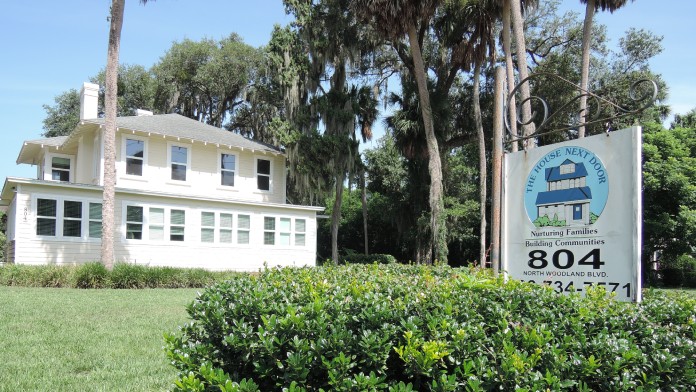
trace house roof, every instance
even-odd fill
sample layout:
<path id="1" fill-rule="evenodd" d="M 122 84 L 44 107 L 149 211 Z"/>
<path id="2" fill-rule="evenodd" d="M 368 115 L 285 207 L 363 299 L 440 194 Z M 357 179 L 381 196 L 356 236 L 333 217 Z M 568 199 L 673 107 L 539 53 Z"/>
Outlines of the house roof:
<path id="1" fill-rule="evenodd" d="M 541 192 L 538 193 L 536 201 L 536 206 L 551 204 L 559 204 L 576 201 L 587 200 L 591 200 L 592 196 L 590 188 L 586 186 L 587 187 L 579 187 L 566 189 Z"/>
<path id="2" fill-rule="evenodd" d="M 35 164 L 34 160 L 38 155 L 39 151 L 45 147 L 59 147 L 64 144 L 68 137 L 69 136 L 59 136 L 57 137 L 45 138 L 25 141 L 21 149 L 17 160 L 17 164 L 23 163 L 30 164 Z"/>
<path id="3" fill-rule="evenodd" d="M 576 163 L 568 159 L 558 166 L 546 169 L 545 174 L 546 180 L 547 182 L 556 181 L 575 178 L 586 177 L 588 173 L 583 163 Z M 569 164 L 575 164 L 575 171 L 571 173 L 567 173 L 563 174 L 560 173 L 560 166 Z"/>
<path id="4" fill-rule="evenodd" d="M 282 154 L 281 150 L 273 146 L 246 138 L 238 134 L 200 122 L 178 114 L 164 114 L 160 115 L 129 116 L 116 118 L 117 127 L 139 132 L 143 132 L 192 140 L 196 141 L 246 149 Z M 105 123 L 105 118 L 84 120 L 85 123 L 91 123 L 101 125 Z"/>

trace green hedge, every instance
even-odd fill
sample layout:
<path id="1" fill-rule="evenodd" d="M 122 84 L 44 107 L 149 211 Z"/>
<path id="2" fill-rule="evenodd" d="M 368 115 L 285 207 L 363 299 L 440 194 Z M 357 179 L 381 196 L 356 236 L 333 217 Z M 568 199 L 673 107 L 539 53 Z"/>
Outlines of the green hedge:
<path id="1" fill-rule="evenodd" d="M 201 269 L 193 269 L 162 267 L 152 267 L 123 263 L 116 263 L 112 271 L 108 271 L 101 263 L 92 262 L 71 266 L 46 265 L 36 266 L 9 264 L 0 267 L 0 285 L 11 286 L 40 287 L 97 288 L 114 288 L 121 289 L 144 288 L 199 288 L 208 286 L 216 282 L 225 280 L 237 274 L 233 272 L 214 272 Z"/>
<path id="2" fill-rule="evenodd" d="M 696 383 L 696 297 L 648 292 L 642 305 L 616 302 L 599 289 L 589 290 L 588 297 L 560 296 L 547 287 L 515 282 L 504 283 L 479 272 L 439 267 L 376 265 L 303 269 L 272 269 L 255 276 L 241 275 L 207 289 L 187 308 L 192 320 L 177 333 L 166 335 L 166 353 L 180 373 L 174 390 L 271 391 L 369 390 L 410 391 L 542 391 L 578 391 L 693 390 Z"/>

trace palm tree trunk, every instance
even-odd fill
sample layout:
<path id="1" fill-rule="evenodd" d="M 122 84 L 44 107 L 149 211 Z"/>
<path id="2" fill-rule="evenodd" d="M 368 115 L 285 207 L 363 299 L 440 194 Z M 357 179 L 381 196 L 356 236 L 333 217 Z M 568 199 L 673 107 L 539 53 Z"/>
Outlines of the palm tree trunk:
<path id="1" fill-rule="evenodd" d="M 591 33 L 594 13 L 595 11 L 595 0 L 587 0 L 585 18 L 583 28 L 582 55 L 581 77 L 580 88 L 582 94 L 580 99 L 579 118 L 580 124 L 586 123 L 587 113 L 587 96 L 584 94 L 588 91 L 589 81 L 590 45 L 591 41 Z M 585 125 L 580 125 L 578 128 L 578 138 L 582 138 L 585 137 Z"/>
<path id="2" fill-rule="evenodd" d="M 526 49 L 523 20 L 521 10 L 520 0 L 510 0 L 512 25 L 514 32 L 517 54 L 518 71 L 520 82 L 528 77 L 528 71 L 526 59 Z M 531 109 L 531 105 L 529 101 L 530 94 L 529 83 L 524 83 L 520 88 L 521 99 L 523 103 L 522 108 L 523 135 L 526 137 L 534 133 L 535 127 L 531 120 L 532 113 Z M 526 149 L 536 147 L 531 137 L 523 142 Z M 528 122 L 530 124 L 523 124 Z"/>
<path id="3" fill-rule="evenodd" d="M 338 245 L 337 247 L 338 234 L 341 216 L 342 195 L 344 187 L 343 184 L 345 177 L 345 172 L 339 171 L 336 177 L 335 199 L 332 212 L 331 231 L 332 261 L 334 265 L 338 265 L 339 260 L 338 257 Z"/>
<path id="4" fill-rule="evenodd" d="M 422 117 L 424 124 L 427 149 L 429 156 L 428 167 L 431 181 L 429 198 L 431 214 L 431 248 L 433 252 L 432 257 L 441 262 L 447 262 L 447 251 L 444 226 L 442 223 L 443 197 L 442 172 L 438 143 L 434 130 L 434 126 L 425 69 L 416 30 L 416 26 L 412 24 L 408 29 L 408 35 L 414 67 L 414 74 L 417 84 Z M 425 262 L 429 264 L 434 260 L 429 258 Z"/>
<path id="5" fill-rule="evenodd" d="M 365 173 L 363 170 L 360 174 L 361 198 L 362 206 L 363 224 L 364 236 L 364 254 L 369 256 L 368 237 L 368 216 L 367 205 L 366 190 Z"/>
<path id="6" fill-rule="evenodd" d="M 509 0 L 504 3 L 502 18 L 503 18 L 503 48 L 505 56 L 506 68 L 507 91 L 509 92 L 513 91 L 515 84 L 514 67 L 511 50 L 511 17 L 510 2 Z M 514 97 L 509 101 L 508 114 L 507 114 L 509 121 L 510 131 L 514 140 L 518 135 L 517 126 L 517 114 L 516 101 Z M 513 152 L 518 151 L 519 145 L 517 141 L 513 141 L 511 148 Z"/>
<path id="7" fill-rule="evenodd" d="M 104 165 L 102 219 L 102 233 L 101 260 L 107 269 L 112 269 L 115 258 L 114 253 L 114 235 L 115 217 L 114 213 L 116 173 L 115 162 L 115 145 L 117 102 L 117 84 L 120 41 L 125 4 L 125 0 L 112 0 L 108 49 L 105 82 L 105 119 L 104 142 Z"/>
<path id="8" fill-rule="evenodd" d="M 486 229 L 487 225 L 486 214 L 487 188 L 487 173 L 486 160 L 485 137 L 483 128 L 480 104 L 480 74 L 481 66 L 480 62 L 476 62 L 474 69 L 473 82 L 473 104 L 474 116 L 479 142 L 479 168 L 480 172 L 479 176 L 480 182 L 480 265 L 485 268 L 486 262 Z"/>

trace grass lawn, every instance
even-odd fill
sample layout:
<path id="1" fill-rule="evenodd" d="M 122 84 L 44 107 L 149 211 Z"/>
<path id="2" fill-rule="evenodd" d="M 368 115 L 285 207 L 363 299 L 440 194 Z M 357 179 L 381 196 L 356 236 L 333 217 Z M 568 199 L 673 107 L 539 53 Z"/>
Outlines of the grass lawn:
<path id="1" fill-rule="evenodd" d="M 163 349 L 163 333 L 173 331 L 188 320 L 184 307 L 195 298 L 197 289 L 94 290 L 8 287 L 4 286 L 0 288 L 0 391 L 148 391 L 169 389 L 175 377 L 175 369 L 169 365 Z"/>

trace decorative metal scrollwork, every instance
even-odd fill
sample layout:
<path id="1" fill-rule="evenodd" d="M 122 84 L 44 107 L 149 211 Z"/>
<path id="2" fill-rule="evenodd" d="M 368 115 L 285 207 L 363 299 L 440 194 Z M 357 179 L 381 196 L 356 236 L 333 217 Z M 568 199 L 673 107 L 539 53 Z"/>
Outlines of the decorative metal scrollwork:
<path id="1" fill-rule="evenodd" d="M 658 85 L 651 79 L 641 79 L 631 84 L 628 95 L 630 102 L 626 105 L 619 105 L 591 92 L 579 89 L 578 85 L 558 75 L 549 73 L 537 73 L 522 80 L 508 95 L 505 108 L 510 106 L 512 100 L 525 83 L 530 83 L 536 79 L 551 78 L 580 92 L 569 100 L 561 105 L 550 113 L 549 105 L 545 99 L 539 96 L 533 95 L 516 104 L 517 114 L 516 122 L 519 129 L 532 124 L 536 126 L 534 131 L 527 135 L 515 135 L 511 129 L 509 111 L 505 111 L 505 126 L 513 142 L 538 137 L 542 135 L 575 129 L 582 126 L 588 126 L 599 123 L 610 124 L 614 120 L 632 115 L 638 114 L 654 104 L 658 95 Z M 572 124 L 552 127 L 553 121 L 570 113 L 574 113 L 577 118 Z M 579 102 L 583 96 L 587 97 L 587 113 L 584 123 L 580 123 Z M 522 118 L 522 111 L 523 105 L 528 102 L 535 109 L 531 114 L 530 118 Z"/>

